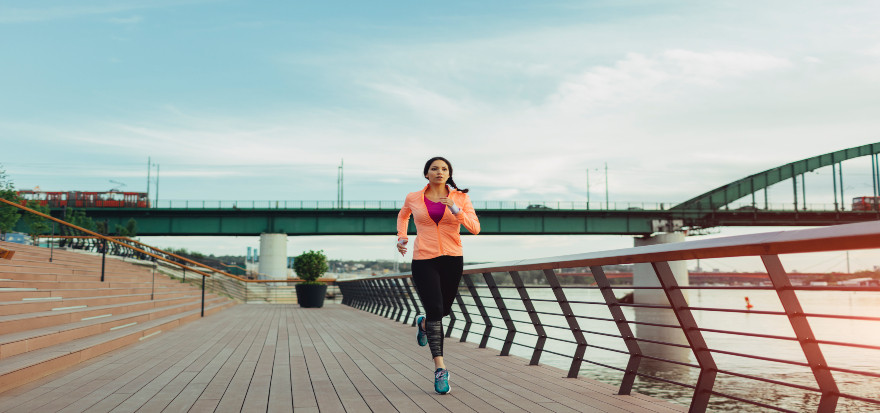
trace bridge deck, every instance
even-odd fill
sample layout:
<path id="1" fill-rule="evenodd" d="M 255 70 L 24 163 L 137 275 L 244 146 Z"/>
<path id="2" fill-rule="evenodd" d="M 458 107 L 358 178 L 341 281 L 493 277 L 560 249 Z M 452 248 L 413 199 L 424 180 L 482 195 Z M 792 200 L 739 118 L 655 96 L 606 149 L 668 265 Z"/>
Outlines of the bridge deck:
<path id="1" fill-rule="evenodd" d="M 688 409 L 642 395 L 617 396 L 614 387 L 583 378 L 567 379 L 563 370 L 545 366 L 529 366 L 523 358 L 497 356 L 498 350 L 476 348 L 476 344 L 447 340 L 445 352 L 450 366 L 452 393 L 442 396 L 434 394 L 429 349 L 416 346 L 412 327 L 338 304 L 328 303 L 321 309 L 302 309 L 294 305 L 240 305 L 181 328 L 166 332 L 133 346 L 103 356 L 0 395 L 0 411 L 62 411 L 66 412 L 137 411 L 204 412 L 272 411 L 335 412 L 389 411 L 568 412 L 585 411 L 608 412 L 674 412 Z"/>

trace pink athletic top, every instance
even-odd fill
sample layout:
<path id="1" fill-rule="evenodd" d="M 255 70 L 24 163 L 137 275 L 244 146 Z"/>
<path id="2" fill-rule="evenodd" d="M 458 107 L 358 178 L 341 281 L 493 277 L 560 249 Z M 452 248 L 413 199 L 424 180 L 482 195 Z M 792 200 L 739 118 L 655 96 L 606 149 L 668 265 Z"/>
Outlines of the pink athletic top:
<path id="1" fill-rule="evenodd" d="M 425 202 L 430 218 L 438 225 L 443 216 L 447 207 L 443 203 L 439 202 L 434 202 L 425 197 Z"/>

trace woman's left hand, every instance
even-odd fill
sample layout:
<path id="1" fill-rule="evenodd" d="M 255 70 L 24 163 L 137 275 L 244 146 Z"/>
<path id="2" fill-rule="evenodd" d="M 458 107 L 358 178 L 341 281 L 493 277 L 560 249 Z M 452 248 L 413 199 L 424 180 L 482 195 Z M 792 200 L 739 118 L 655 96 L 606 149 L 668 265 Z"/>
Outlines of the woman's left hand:
<path id="1" fill-rule="evenodd" d="M 440 196 L 439 201 L 440 202 L 447 206 L 453 214 L 457 215 L 460 211 L 460 209 L 455 205 L 454 201 L 447 197 L 441 197 Z"/>

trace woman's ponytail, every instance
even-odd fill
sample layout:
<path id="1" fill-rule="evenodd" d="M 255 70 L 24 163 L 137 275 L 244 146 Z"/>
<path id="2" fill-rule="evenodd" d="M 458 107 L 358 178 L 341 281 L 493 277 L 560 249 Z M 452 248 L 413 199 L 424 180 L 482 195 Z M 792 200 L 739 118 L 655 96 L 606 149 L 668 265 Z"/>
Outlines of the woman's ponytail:
<path id="1" fill-rule="evenodd" d="M 468 193 L 469 191 L 469 189 L 459 189 L 453 180 L 451 176 L 449 179 L 448 177 L 447 183 L 457 190 L 458 190 L 463 193 Z"/>

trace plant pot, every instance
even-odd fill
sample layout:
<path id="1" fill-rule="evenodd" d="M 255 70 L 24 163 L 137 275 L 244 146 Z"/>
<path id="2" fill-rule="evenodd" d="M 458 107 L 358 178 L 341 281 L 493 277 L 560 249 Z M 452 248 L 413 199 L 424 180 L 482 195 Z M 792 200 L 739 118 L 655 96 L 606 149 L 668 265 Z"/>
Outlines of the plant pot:
<path id="1" fill-rule="evenodd" d="M 304 308 L 321 308 L 323 305 L 327 288 L 327 284 L 298 284 L 295 286 L 296 290 L 297 300 L 300 306 Z"/>

